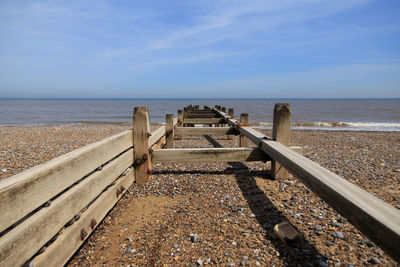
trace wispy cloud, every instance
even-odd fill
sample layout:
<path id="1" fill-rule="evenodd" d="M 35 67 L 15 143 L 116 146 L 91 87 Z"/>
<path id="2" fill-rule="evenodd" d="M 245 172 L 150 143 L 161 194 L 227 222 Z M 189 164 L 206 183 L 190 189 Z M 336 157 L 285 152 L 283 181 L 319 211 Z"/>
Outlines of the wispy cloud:
<path id="1" fill-rule="evenodd" d="M 32 2 L 4 1 L 0 2 L 0 79 L 0 86 L 16 84 L 21 87 L 21 82 L 12 82 L 22 75 L 27 79 L 26 86 L 29 86 L 29 78 L 39 84 L 38 80 L 51 81 L 46 75 L 52 73 L 59 79 L 75 77 L 85 80 L 85 84 L 127 84 L 136 80 L 140 85 L 152 82 L 143 80 L 152 75 L 165 78 L 172 69 L 180 68 L 183 73 L 191 69 L 199 75 L 207 73 L 220 73 L 219 77 L 210 74 L 204 84 L 220 80 L 222 84 L 239 84 L 247 83 L 260 88 L 262 83 L 284 83 L 293 79 L 315 75 L 325 76 L 317 71 L 327 69 L 337 74 L 336 78 L 349 79 L 344 73 L 356 74 L 355 70 L 340 71 L 336 66 L 359 66 L 368 67 L 366 63 L 399 56 L 399 48 L 383 50 L 381 44 L 372 37 L 383 34 L 387 41 L 399 39 L 399 19 L 392 19 L 389 23 L 369 20 L 372 16 L 367 14 L 361 19 L 352 18 L 351 14 L 379 2 L 372 0 L 338 0 L 334 1 L 318 0 L 257 0 L 173 1 L 149 1 L 119 2 L 100 0 L 96 1 L 36 1 Z M 379 64 L 371 64 L 375 66 L 368 72 L 378 71 Z"/>

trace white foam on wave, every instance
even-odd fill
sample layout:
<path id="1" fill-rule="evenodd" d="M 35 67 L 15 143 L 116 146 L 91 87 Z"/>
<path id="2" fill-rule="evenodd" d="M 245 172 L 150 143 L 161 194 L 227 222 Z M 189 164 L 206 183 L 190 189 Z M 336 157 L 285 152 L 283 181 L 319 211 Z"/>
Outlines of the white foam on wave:
<path id="1" fill-rule="evenodd" d="M 394 122 L 295 122 L 291 123 L 291 129 L 302 130 L 327 130 L 338 131 L 342 130 L 353 131 L 400 131 L 400 123 Z M 260 123 L 260 129 L 272 129 L 272 123 L 267 122 L 265 123 Z"/>

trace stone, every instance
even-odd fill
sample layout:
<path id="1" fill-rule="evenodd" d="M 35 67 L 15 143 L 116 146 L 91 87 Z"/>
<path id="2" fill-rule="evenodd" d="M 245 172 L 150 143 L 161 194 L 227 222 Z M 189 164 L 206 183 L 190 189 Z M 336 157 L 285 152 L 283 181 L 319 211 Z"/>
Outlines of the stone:
<path id="1" fill-rule="evenodd" d="M 136 253 L 136 249 L 133 249 L 129 248 L 124 252 L 127 253 Z"/>
<path id="2" fill-rule="evenodd" d="M 375 265 L 376 264 L 380 264 L 381 263 L 379 259 L 375 257 L 373 257 L 369 259 L 368 262 Z"/>
<path id="3" fill-rule="evenodd" d="M 341 224 L 339 223 L 335 220 L 331 222 L 330 225 L 336 227 L 341 227 Z"/>
<path id="4" fill-rule="evenodd" d="M 2 173 L 6 173 L 7 171 L 7 169 L 2 169 Z"/>
<path id="5" fill-rule="evenodd" d="M 320 225 L 316 225 L 315 228 L 316 231 L 322 231 L 322 227 Z"/>
<path id="6" fill-rule="evenodd" d="M 376 246 L 372 241 L 368 240 L 368 241 L 364 243 L 369 247 L 375 247 Z"/>
<path id="7" fill-rule="evenodd" d="M 174 248 L 178 248 L 179 246 L 179 244 L 174 244 L 173 246 Z"/>
<path id="8" fill-rule="evenodd" d="M 191 234 L 190 237 L 191 242 L 196 243 L 200 240 L 200 236 L 196 234 Z"/>
<path id="9" fill-rule="evenodd" d="M 328 264 L 324 261 L 320 261 L 319 264 L 320 267 L 328 267 Z"/>
<path id="10" fill-rule="evenodd" d="M 331 241 L 327 241 L 325 244 L 328 246 L 336 245 L 335 244 L 335 243 Z"/>
<path id="11" fill-rule="evenodd" d="M 202 266 L 203 264 L 203 260 L 202 259 L 198 259 L 197 261 L 196 259 L 196 263 L 198 266 Z"/>
<path id="12" fill-rule="evenodd" d="M 342 239 L 344 238 L 344 235 L 340 232 L 336 232 L 332 235 L 335 237 Z"/>

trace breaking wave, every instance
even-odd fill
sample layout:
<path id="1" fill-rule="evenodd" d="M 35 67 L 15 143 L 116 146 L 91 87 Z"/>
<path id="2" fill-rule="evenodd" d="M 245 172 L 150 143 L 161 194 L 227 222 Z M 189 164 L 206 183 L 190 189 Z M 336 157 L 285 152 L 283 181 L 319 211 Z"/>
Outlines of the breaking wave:
<path id="1" fill-rule="evenodd" d="M 337 130 L 358 131 L 400 131 L 400 123 L 388 122 L 294 122 L 290 124 L 292 129 L 303 130 Z M 259 127 L 263 129 L 272 129 L 272 122 L 259 122 Z"/>

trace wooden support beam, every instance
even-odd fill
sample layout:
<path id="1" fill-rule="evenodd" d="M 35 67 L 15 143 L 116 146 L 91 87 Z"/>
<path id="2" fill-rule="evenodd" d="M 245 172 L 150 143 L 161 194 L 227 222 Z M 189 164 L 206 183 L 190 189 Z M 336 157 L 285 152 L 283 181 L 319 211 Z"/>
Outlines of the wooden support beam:
<path id="1" fill-rule="evenodd" d="M 178 110 L 178 122 L 177 127 L 183 127 L 183 110 Z M 182 140 L 182 135 L 178 135 L 177 133 L 177 140 Z"/>
<path id="2" fill-rule="evenodd" d="M 149 139 L 149 148 L 155 144 L 160 140 L 161 137 L 165 135 L 166 128 L 165 126 L 161 126 L 151 133 L 151 135 Z"/>
<path id="3" fill-rule="evenodd" d="M 225 113 L 219 112 L 220 115 L 227 118 L 228 124 L 234 127 L 258 146 L 274 160 L 278 162 L 333 208 L 354 225 L 392 257 L 397 261 L 400 261 L 400 221 L 400 211 L 394 207 L 328 170 L 316 163 L 294 151 L 282 144 L 249 127 L 243 127 L 234 119 L 228 119 Z"/>
<path id="4" fill-rule="evenodd" d="M 27 170 L 14 176 L 0 180 L 0 232 L 4 230 L 22 218 L 30 212 L 34 210 L 65 189 L 69 186 L 133 145 L 132 140 L 132 131 L 129 130 L 76 150 L 56 158 L 42 165 Z"/>
<path id="5" fill-rule="evenodd" d="M 174 148 L 174 126 L 173 124 L 174 118 L 173 114 L 167 114 L 166 117 L 166 147 L 169 148 Z"/>
<path id="6" fill-rule="evenodd" d="M 234 118 L 234 109 L 233 108 L 229 108 L 228 111 L 228 115 L 230 118 Z"/>
<path id="7" fill-rule="evenodd" d="M 55 266 L 64 266 L 100 223 L 103 219 L 124 194 L 134 181 L 134 171 L 130 170 L 126 175 L 121 177 L 115 181 L 115 184 L 111 186 L 96 199 L 81 216 L 79 220 L 74 222 L 71 226 L 65 228 L 55 241 L 47 247 L 45 251 L 31 260 L 32 265 L 28 264 L 25 266 L 36 266 L 40 267 Z M 81 233 L 83 228 L 88 234 L 82 238 Z M 121 194 L 115 194 L 119 190 Z"/>
<path id="8" fill-rule="evenodd" d="M 222 118 L 201 118 L 197 119 L 195 118 L 184 118 L 184 123 L 187 124 L 216 124 L 223 123 L 226 121 Z"/>
<path id="9" fill-rule="evenodd" d="M 101 171 L 95 172 L 81 182 L 52 201 L 49 207 L 44 207 L 19 224 L 9 232 L 0 238 L 0 266 L 21 266 L 24 262 L 30 258 L 58 232 L 69 221 L 99 195 L 102 191 L 122 174 L 133 163 L 133 154 L 132 149 L 130 149 L 107 165 L 105 165 Z"/>
<path id="10" fill-rule="evenodd" d="M 226 135 L 230 134 L 231 135 L 235 135 L 239 133 L 231 127 L 222 127 L 218 128 L 208 127 L 178 127 L 176 128 L 175 129 L 175 134 L 180 135 Z"/>
<path id="11" fill-rule="evenodd" d="M 290 104 L 286 103 L 276 103 L 274 108 L 273 117 L 273 140 L 278 141 L 287 147 L 290 143 L 290 125 L 291 109 Z M 273 160 L 271 163 L 272 171 L 272 175 L 274 179 L 283 178 L 287 178 L 289 175 L 288 171 L 281 166 L 277 161 Z"/>
<path id="12" fill-rule="evenodd" d="M 184 149 L 157 149 L 152 152 L 152 161 L 155 162 L 223 162 L 251 161 L 267 161 L 271 159 L 268 156 L 258 148 L 196 148 L 190 149 L 186 148 Z"/>
<path id="13" fill-rule="evenodd" d="M 149 142 L 150 126 L 148 109 L 145 107 L 135 107 L 134 111 L 133 120 L 133 135 L 134 155 L 135 171 L 136 183 L 143 184 L 150 180 L 151 177 L 150 174 L 152 168 L 150 155 L 149 154 Z"/>
<path id="14" fill-rule="evenodd" d="M 242 113 L 240 116 L 240 123 L 243 125 L 248 125 L 249 121 L 249 114 L 245 113 Z M 246 137 L 242 134 L 240 134 L 240 138 L 239 141 L 240 147 L 247 147 L 248 145 L 248 141 Z"/>

